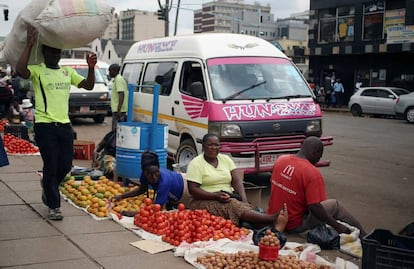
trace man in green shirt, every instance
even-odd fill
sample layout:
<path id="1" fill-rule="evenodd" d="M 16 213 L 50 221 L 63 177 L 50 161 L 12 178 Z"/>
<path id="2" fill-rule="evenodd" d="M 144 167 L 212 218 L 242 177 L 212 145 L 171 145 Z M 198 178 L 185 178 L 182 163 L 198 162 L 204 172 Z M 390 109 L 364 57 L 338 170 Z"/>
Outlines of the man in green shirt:
<path id="1" fill-rule="evenodd" d="M 112 79 L 113 77 L 113 82 L 111 98 L 112 122 L 112 130 L 116 129 L 117 122 L 126 122 L 126 115 L 128 107 L 128 89 L 127 84 L 124 78 L 119 74 L 120 70 L 120 66 L 117 64 L 112 64 L 109 68 L 109 74 Z"/>
<path id="2" fill-rule="evenodd" d="M 92 90 L 95 82 L 95 75 L 94 70 L 97 59 L 96 54 L 91 54 L 87 55 L 86 59 L 88 66 L 88 74 L 86 79 L 78 74 L 74 69 L 67 67 L 62 67 L 58 64 L 61 57 L 61 49 L 53 48 L 46 45 L 41 46 L 44 62 L 37 65 L 28 65 L 29 60 L 32 48 L 36 43 L 38 39 L 38 33 L 35 28 L 29 27 L 27 31 L 27 43 L 17 63 L 16 70 L 22 78 L 31 80 L 34 88 L 35 104 L 35 122 L 34 127 L 35 135 L 35 139 L 40 151 L 43 162 L 43 176 L 41 183 L 43 191 L 42 196 L 42 201 L 49 209 L 48 218 L 52 220 L 62 220 L 63 216 L 60 210 L 60 200 L 59 185 L 71 169 L 73 156 L 73 132 L 68 113 L 70 87 L 73 85 L 79 88 L 84 88 L 88 90 Z"/>

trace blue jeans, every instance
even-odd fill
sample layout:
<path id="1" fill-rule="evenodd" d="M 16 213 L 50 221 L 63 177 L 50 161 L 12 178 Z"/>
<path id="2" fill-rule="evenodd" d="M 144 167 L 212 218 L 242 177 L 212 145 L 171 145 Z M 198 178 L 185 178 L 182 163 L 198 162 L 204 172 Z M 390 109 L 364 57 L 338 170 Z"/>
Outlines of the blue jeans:
<path id="1" fill-rule="evenodd" d="M 60 200 L 59 185 L 70 171 L 72 166 L 73 152 L 73 131 L 70 123 L 65 124 L 59 123 L 35 123 L 34 127 L 36 144 L 39 148 L 43 162 L 43 188 L 46 198 L 47 206 L 52 209 L 60 208 Z"/>

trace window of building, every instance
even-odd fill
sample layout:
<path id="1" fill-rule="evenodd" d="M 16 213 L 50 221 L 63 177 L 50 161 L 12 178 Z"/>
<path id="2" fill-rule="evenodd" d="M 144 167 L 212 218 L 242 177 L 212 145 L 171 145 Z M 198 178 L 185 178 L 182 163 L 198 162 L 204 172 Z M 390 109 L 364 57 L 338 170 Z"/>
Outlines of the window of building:
<path id="1" fill-rule="evenodd" d="M 384 9 L 385 11 L 384 1 L 378 1 L 370 3 L 364 4 L 363 9 L 363 40 L 367 40 L 382 39 L 384 36 L 383 26 L 384 18 Z"/>
<path id="2" fill-rule="evenodd" d="M 342 6 L 344 7 L 333 8 L 320 10 L 319 15 L 319 43 L 326 43 L 342 41 L 354 41 L 354 35 L 355 7 L 351 6 Z"/>

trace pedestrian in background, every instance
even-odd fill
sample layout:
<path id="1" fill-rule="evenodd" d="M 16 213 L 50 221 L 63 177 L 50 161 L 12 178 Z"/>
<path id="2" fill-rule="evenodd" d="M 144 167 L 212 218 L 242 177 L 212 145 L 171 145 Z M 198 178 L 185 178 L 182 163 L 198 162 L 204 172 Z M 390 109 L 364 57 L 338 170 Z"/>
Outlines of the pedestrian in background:
<path id="1" fill-rule="evenodd" d="M 128 90 L 126 80 L 119 74 L 120 70 L 120 66 L 117 64 L 112 64 L 109 68 L 109 76 L 113 79 L 113 83 L 111 97 L 112 122 L 112 130 L 116 129 L 117 122 L 124 122 L 127 120 L 128 98 Z"/>
<path id="2" fill-rule="evenodd" d="M 60 207 L 60 200 L 59 185 L 70 171 L 72 167 L 73 151 L 73 140 L 74 136 L 68 113 L 69 108 L 70 85 L 89 90 L 93 89 L 95 81 L 95 66 L 97 59 L 95 54 L 87 54 L 86 61 L 88 65 L 88 74 L 86 79 L 80 75 L 72 68 L 59 66 L 59 62 L 61 57 L 61 49 L 51 47 L 46 45 L 42 45 L 41 50 L 44 58 L 44 62 L 36 65 L 28 65 L 31 52 L 32 49 L 38 39 L 38 33 L 36 29 L 32 27 L 28 27 L 27 32 L 27 43 L 16 65 L 16 70 L 21 77 L 25 79 L 30 78 L 33 85 L 35 98 L 35 122 L 34 127 L 36 144 L 39 148 L 43 162 L 43 176 L 41 180 L 42 192 L 42 201 L 49 208 L 48 217 L 51 220 L 62 220 L 63 216 Z"/>
<path id="3" fill-rule="evenodd" d="M 344 92 L 344 88 L 340 78 L 337 78 L 336 81 L 333 86 L 332 103 L 333 106 L 336 107 L 340 107 L 342 103 L 342 100 Z"/>

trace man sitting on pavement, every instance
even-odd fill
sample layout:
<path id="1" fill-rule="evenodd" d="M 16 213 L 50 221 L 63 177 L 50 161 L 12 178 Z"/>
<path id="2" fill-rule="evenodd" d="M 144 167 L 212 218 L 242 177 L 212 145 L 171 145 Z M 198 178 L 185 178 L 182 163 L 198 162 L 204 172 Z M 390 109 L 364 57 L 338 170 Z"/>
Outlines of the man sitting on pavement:
<path id="1" fill-rule="evenodd" d="M 360 238 L 366 235 L 366 233 L 359 222 L 348 212 L 340 202 L 335 199 L 327 199 L 325 185 L 322 174 L 314 165 L 319 161 L 323 154 L 324 147 L 322 141 L 317 137 L 308 137 L 304 141 L 300 150 L 296 155 L 288 155 L 280 156 L 274 164 L 271 179 L 271 193 L 269 201 L 267 213 L 272 214 L 276 213 L 285 202 L 289 208 L 288 215 L 288 222 L 286 228 L 286 232 L 301 233 L 313 228 L 320 224 L 327 224 L 331 226 L 339 233 L 345 233 L 349 234 L 351 232 L 348 228 L 337 221 L 339 220 L 357 228 L 360 230 Z"/>

